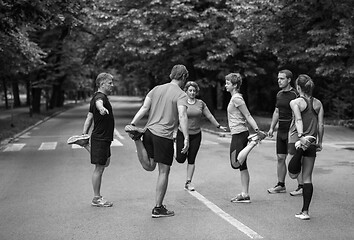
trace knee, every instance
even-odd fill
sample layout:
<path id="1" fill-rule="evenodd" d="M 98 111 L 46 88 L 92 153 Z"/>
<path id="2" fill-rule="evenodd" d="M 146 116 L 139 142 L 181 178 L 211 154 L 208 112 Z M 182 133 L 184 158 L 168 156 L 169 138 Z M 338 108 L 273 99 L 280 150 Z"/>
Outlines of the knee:
<path id="1" fill-rule="evenodd" d="M 289 172 L 289 174 L 288 174 L 291 179 L 296 179 L 298 177 L 299 173 L 294 174 L 294 173 Z"/>

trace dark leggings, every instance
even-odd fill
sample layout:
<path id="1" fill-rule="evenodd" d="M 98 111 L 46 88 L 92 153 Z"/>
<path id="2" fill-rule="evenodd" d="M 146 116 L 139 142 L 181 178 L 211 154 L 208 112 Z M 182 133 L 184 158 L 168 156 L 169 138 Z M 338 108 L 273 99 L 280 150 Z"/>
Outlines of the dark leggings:
<path id="1" fill-rule="evenodd" d="M 195 160 L 201 144 L 201 132 L 200 132 L 196 134 L 189 134 L 189 148 L 187 153 L 185 154 L 181 153 L 182 149 L 184 145 L 184 138 L 183 133 L 179 130 L 177 131 L 176 142 L 176 158 L 177 162 L 182 163 L 184 163 L 188 158 L 188 164 L 195 164 Z"/>

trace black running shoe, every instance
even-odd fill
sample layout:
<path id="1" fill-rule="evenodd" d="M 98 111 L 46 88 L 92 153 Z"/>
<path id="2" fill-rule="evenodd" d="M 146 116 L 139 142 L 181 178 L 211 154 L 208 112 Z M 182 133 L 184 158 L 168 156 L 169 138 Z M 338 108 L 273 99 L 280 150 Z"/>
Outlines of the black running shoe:
<path id="1" fill-rule="evenodd" d="M 125 128 L 125 132 L 127 132 L 131 138 L 135 141 L 140 140 L 145 131 L 144 129 L 136 127 L 137 126 L 130 125 L 126 125 Z"/>
<path id="2" fill-rule="evenodd" d="M 152 210 L 152 218 L 169 217 L 174 216 L 174 211 L 167 210 L 165 206 L 163 205 L 159 207 L 154 207 Z"/>

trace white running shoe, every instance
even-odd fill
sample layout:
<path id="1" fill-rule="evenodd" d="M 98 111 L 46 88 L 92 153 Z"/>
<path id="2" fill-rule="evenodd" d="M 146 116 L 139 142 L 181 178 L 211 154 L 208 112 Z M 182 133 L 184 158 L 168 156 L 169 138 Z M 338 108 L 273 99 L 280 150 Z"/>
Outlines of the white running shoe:
<path id="1" fill-rule="evenodd" d="M 76 144 L 82 147 L 83 147 L 89 144 L 89 141 L 90 135 L 86 134 L 81 134 L 83 135 L 76 135 L 72 136 L 67 140 L 67 144 Z"/>

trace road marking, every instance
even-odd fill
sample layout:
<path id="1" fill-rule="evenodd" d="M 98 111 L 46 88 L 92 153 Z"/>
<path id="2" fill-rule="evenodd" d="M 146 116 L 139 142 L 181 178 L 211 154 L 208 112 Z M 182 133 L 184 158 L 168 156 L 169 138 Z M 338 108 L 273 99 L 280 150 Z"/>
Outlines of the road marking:
<path id="1" fill-rule="evenodd" d="M 212 141 L 207 140 L 203 140 L 202 143 L 204 145 L 216 145 L 220 143 Z"/>
<path id="2" fill-rule="evenodd" d="M 38 150 L 54 150 L 56 148 L 57 144 L 57 142 L 43 142 L 40 146 Z"/>
<path id="3" fill-rule="evenodd" d="M 114 139 L 111 145 L 112 146 L 123 146 L 123 144 L 119 141 L 116 139 Z"/>
<path id="4" fill-rule="evenodd" d="M 125 139 L 119 132 L 115 127 L 114 132 L 114 133 L 119 139 L 124 140 Z"/>
<path id="5" fill-rule="evenodd" d="M 248 236 L 252 239 L 263 239 L 263 237 L 236 219 L 232 217 L 232 216 L 225 212 L 213 203 L 211 202 L 202 195 L 196 191 L 188 191 L 189 193 L 200 201 L 215 213 L 228 222 L 242 232 Z"/>
<path id="6" fill-rule="evenodd" d="M 15 151 L 19 151 L 27 144 L 13 144 L 9 145 L 9 146 L 5 148 L 3 152 Z"/>

